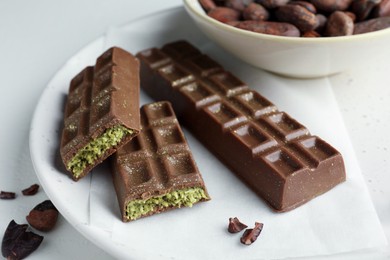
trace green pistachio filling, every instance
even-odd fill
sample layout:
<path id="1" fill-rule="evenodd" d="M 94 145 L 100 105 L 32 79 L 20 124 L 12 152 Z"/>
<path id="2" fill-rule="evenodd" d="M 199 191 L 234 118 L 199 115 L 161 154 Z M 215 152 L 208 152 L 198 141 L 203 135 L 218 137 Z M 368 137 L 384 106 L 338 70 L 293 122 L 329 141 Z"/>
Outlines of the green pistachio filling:
<path id="1" fill-rule="evenodd" d="M 127 135 L 133 133 L 133 131 L 121 125 L 119 125 L 108 129 L 100 136 L 92 141 L 84 147 L 68 162 L 67 167 L 73 174 L 77 179 L 87 166 L 93 164 L 96 159 L 102 155 L 109 149 L 119 144 L 122 139 Z"/>
<path id="2" fill-rule="evenodd" d="M 156 210 L 171 207 L 179 207 L 184 206 L 189 207 L 203 199 L 208 199 L 207 195 L 203 189 L 198 187 L 193 188 L 188 188 L 180 190 L 173 191 L 169 193 L 163 195 L 152 197 L 148 199 L 144 200 L 136 200 L 129 202 L 126 208 L 126 217 L 131 220 L 139 219 L 140 217 Z"/>

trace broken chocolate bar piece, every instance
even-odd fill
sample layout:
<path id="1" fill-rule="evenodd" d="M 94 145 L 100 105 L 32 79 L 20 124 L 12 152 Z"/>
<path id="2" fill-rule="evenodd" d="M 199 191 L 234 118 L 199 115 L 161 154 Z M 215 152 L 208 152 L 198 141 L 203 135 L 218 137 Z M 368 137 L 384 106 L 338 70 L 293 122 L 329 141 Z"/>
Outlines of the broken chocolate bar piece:
<path id="1" fill-rule="evenodd" d="M 141 119 L 142 131 L 132 140 L 118 150 L 113 157 L 113 180 L 122 216 L 123 222 L 131 221 L 175 208 L 190 207 L 197 202 L 210 200 L 203 180 L 196 165 L 189 147 L 171 106 L 169 102 L 158 102 L 142 106 L 141 111 Z"/>
<path id="2" fill-rule="evenodd" d="M 346 179 L 344 163 L 341 155 L 337 150 L 320 138 L 309 133 L 308 129 L 284 112 L 278 110 L 277 107 L 257 92 L 251 89 L 243 82 L 211 58 L 200 51 L 186 41 L 178 41 L 167 44 L 160 49 L 154 48 L 139 52 L 137 56 L 141 63 L 141 87 L 152 97 L 157 100 L 169 100 L 182 123 L 210 150 L 254 191 L 277 211 L 287 211 L 295 208 L 332 188 Z"/>
<path id="3" fill-rule="evenodd" d="M 98 58 L 94 67 L 87 67 L 71 80 L 64 116 L 64 127 L 61 142 L 61 157 L 67 169 L 71 174 L 72 178 L 76 181 L 83 177 L 95 166 L 117 150 L 116 149 L 131 140 L 140 131 L 139 98 L 139 63 L 135 57 L 123 49 L 113 47 L 106 51 Z"/>

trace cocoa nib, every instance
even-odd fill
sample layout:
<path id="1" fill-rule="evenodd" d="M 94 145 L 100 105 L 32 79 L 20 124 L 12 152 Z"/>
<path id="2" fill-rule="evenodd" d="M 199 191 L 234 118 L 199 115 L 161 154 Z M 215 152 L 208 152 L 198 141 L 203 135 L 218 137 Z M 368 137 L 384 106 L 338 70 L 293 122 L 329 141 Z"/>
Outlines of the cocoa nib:
<path id="1" fill-rule="evenodd" d="M 236 217 L 233 218 L 229 218 L 228 232 L 233 233 L 237 233 L 241 231 L 246 228 L 248 226 L 239 221 L 240 220 Z"/>
<path id="2" fill-rule="evenodd" d="M 57 221 L 58 217 L 58 211 L 49 199 L 39 204 L 32 210 L 31 210 L 29 214 L 26 218 L 29 224 L 36 229 L 44 232 L 49 231 L 54 227 Z"/>
<path id="3" fill-rule="evenodd" d="M 38 184 L 34 184 L 29 187 L 23 190 L 22 189 L 22 194 L 26 196 L 30 196 L 34 195 L 38 192 L 39 188 L 39 185 Z"/>
<path id="4" fill-rule="evenodd" d="M 10 192 L 2 191 L 0 193 L 0 199 L 15 199 L 16 195 L 14 192 Z"/>
<path id="5" fill-rule="evenodd" d="M 255 227 L 252 229 L 246 229 L 244 233 L 241 238 L 241 243 L 246 245 L 250 245 L 254 242 L 255 242 L 258 237 L 260 234 L 263 228 L 263 223 L 255 222 Z"/>
<path id="6" fill-rule="evenodd" d="M 28 225 L 26 224 L 17 224 L 13 219 L 9 224 L 5 232 L 2 242 L 2 246 L 1 248 L 3 257 L 10 259 L 22 259 L 26 257 L 38 248 L 42 241 L 44 237 L 29 231 L 27 231 Z"/>

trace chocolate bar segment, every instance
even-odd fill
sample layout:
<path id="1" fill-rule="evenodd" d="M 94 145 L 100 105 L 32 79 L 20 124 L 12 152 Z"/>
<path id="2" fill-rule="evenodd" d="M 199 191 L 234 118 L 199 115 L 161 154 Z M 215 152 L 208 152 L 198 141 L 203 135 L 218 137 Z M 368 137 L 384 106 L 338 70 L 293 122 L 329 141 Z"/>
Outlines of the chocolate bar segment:
<path id="1" fill-rule="evenodd" d="M 141 87 L 152 97 L 158 100 L 170 100 L 180 120 L 197 138 L 276 211 L 288 211 L 326 192 L 345 180 L 345 168 L 341 154 L 335 149 L 319 137 L 311 135 L 308 129 L 283 111 L 279 111 L 277 107 L 257 92 L 249 88 L 246 84 L 209 57 L 203 54 L 188 42 L 180 41 L 167 44 L 160 49 L 154 48 L 139 52 L 137 56 L 141 63 Z"/>
<path id="2" fill-rule="evenodd" d="M 70 87 L 64 114 L 64 128 L 62 134 L 60 153 L 64 164 L 74 180 L 78 180 L 83 177 L 96 165 L 115 152 L 117 148 L 126 143 L 139 133 L 140 127 L 139 102 L 139 62 L 133 55 L 122 49 L 113 47 L 102 54 L 97 60 L 95 66 L 88 66 L 72 79 Z"/>
<path id="3" fill-rule="evenodd" d="M 113 173 L 113 180 L 119 203 L 123 221 L 126 222 L 176 208 L 185 207 L 190 207 L 197 202 L 210 200 L 203 180 L 199 172 L 183 133 L 179 125 L 174 112 L 169 102 L 158 102 L 142 106 L 141 111 L 141 117 L 142 131 L 132 140 L 121 148 L 115 153 L 113 163 L 114 167 Z"/>

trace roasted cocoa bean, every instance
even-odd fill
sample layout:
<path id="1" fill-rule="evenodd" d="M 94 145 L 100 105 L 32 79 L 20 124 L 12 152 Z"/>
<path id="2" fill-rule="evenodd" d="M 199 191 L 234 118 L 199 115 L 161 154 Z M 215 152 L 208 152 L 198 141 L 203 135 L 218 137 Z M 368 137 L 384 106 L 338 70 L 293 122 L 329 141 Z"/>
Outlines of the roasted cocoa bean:
<path id="1" fill-rule="evenodd" d="M 243 11 L 248 5 L 254 1 L 255 0 L 226 0 L 225 2 L 225 6 L 239 11 Z"/>
<path id="2" fill-rule="evenodd" d="M 283 36 L 298 37 L 300 36 L 300 32 L 297 27 L 291 24 L 287 23 L 280 22 L 258 21 L 243 21 L 237 24 L 236 27 L 242 29 L 250 31 L 255 32 L 273 35 Z"/>
<path id="3" fill-rule="evenodd" d="M 207 12 L 208 12 L 213 9 L 217 7 L 214 1 L 212 0 L 199 0 L 199 2 L 203 9 Z"/>
<path id="4" fill-rule="evenodd" d="M 353 0 L 311 0 L 311 2 L 317 9 L 317 11 L 321 10 L 322 11 L 328 12 L 341 11 L 347 10 L 350 5 L 352 1 Z"/>
<path id="5" fill-rule="evenodd" d="M 226 7 L 216 7 L 208 12 L 208 16 L 209 16 L 223 23 L 232 22 L 230 21 L 235 21 L 239 20 L 240 16 L 240 12 L 234 9 Z"/>
<path id="6" fill-rule="evenodd" d="M 354 30 L 354 34 L 359 34 L 371 32 L 380 30 L 388 28 L 390 28 L 390 17 L 378 17 L 380 18 L 371 19 L 366 21 L 360 22 L 355 24 Z"/>
<path id="7" fill-rule="evenodd" d="M 299 5 L 291 5 L 287 4 L 278 8 L 275 12 L 275 15 L 278 20 L 279 21 L 293 24 L 294 25 L 302 32 L 311 31 L 315 29 L 317 25 L 317 19 L 314 13 L 310 12 L 306 8 Z"/>
<path id="8" fill-rule="evenodd" d="M 383 17 L 390 16 L 390 0 L 383 0 L 374 8 L 373 13 L 373 17 L 375 18 L 379 17 Z"/>
<path id="9" fill-rule="evenodd" d="M 353 19 L 344 12 L 339 11 L 335 11 L 329 16 L 327 24 L 326 31 L 327 36 L 344 36 L 351 35 L 353 34 L 354 26 Z"/>
<path id="10" fill-rule="evenodd" d="M 245 20 L 249 20 L 260 21 L 268 20 L 269 16 L 269 14 L 268 10 L 263 7 L 262 5 L 255 3 L 250 3 L 243 11 L 243 17 Z"/>
<path id="11" fill-rule="evenodd" d="M 357 21 L 362 21 L 368 18 L 368 17 L 373 9 L 379 2 L 378 0 L 354 0 L 351 5 L 351 10 L 356 16 Z"/>
<path id="12" fill-rule="evenodd" d="M 54 206 L 50 200 L 47 200 L 37 205 L 34 209 L 30 211 L 29 215 L 26 218 L 29 224 L 36 229 L 44 232 L 49 231 L 54 227 L 57 221 L 58 215 L 58 211 L 55 206 Z"/>
<path id="13" fill-rule="evenodd" d="M 302 37 L 311 38 L 321 37 L 321 36 L 318 32 L 314 31 L 309 31 L 305 32 L 302 36 Z"/>
<path id="14" fill-rule="evenodd" d="M 325 30 L 327 21 L 327 17 L 325 15 L 321 14 L 316 14 L 317 24 L 316 28 L 315 26 L 315 31 L 316 31 L 321 34 Z"/>
<path id="15" fill-rule="evenodd" d="M 305 8 L 309 11 L 315 14 L 317 13 L 317 11 L 314 5 L 309 2 L 303 1 L 299 1 L 299 0 L 297 1 L 292 1 L 288 2 L 288 5 L 297 5 L 301 6 Z"/>
<path id="16" fill-rule="evenodd" d="M 277 7 L 282 6 L 288 3 L 290 1 L 288 0 L 257 0 L 254 2 L 256 2 L 267 8 L 272 9 Z"/>
<path id="17" fill-rule="evenodd" d="M 36 250 L 39 247 L 44 237 L 34 233 L 27 230 L 28 226 L 27 224 L 21 224 L 23 225 L 17 224 L 13 219 L 7 227 L 2 241 L 2 246 L 1 248 L 3 257 L 10 259 L 22 259 L 26 257 Z"/>

